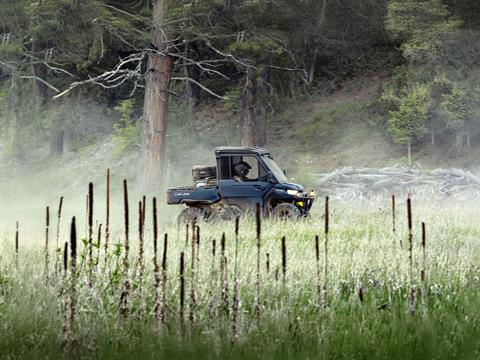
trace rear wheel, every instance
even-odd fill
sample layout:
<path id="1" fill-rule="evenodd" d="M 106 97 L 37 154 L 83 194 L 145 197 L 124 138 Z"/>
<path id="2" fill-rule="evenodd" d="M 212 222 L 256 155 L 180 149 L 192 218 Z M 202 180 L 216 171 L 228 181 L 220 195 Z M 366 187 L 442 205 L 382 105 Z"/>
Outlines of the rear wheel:
<path id="1" fill-rule="evenodd" d="M 177 219 L 178 224 L 181 225 L 185 224 L 189 224 L 193 222 L 198 223 L 206 220 L 207 216 L 206 212 L 200 208 L 192 207 L 186 207 L 188 208 L 182 210 Z"/>
<path id="2" fill-rule="evenodd" d="M 277 219 L 284 220 L 291 220 L 298 219 L 301 215 L 301 213 L 299 209 L 294 205 L 290 203 L 281 203 L 274 207 L 273 211 L 272 212 L 272 216 Z"/>

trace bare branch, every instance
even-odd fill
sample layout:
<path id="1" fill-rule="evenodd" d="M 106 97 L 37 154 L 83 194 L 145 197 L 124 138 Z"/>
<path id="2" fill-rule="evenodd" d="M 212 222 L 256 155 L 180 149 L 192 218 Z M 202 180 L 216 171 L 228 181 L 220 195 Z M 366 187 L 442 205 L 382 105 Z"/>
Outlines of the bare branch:
<path id="1" fill-rule="evenodd" d="M 217 94 L 203 85 L 197 81 L 189 77 L 172 77 L 171 80 L 175 80 L 188 81 L 193 83 L 199 87 L 203 90 L 215 97 L 220 99 L 224 100 L 228 99 L 228 97 L 222 96 L 218 94 Z"/>
<path id="2" fill-rule="evenodd" d="M 51 89 L 58 93 L 61 91 L 57 89 L 57 88 L 50 84 L 48 82 L 41 78 L 37 76 L 19 76 L 20 79 L 32 79 L 38 81 L 42 83 Z"/>

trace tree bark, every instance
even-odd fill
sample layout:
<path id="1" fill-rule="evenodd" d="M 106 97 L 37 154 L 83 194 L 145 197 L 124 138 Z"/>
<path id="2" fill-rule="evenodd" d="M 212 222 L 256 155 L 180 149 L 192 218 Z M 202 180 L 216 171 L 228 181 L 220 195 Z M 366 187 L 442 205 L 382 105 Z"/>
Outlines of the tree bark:
<path id="1" fill-rule="evenodd" d="M 63 155 L 64 151 L 64 130 L 60 128 L 53 127 L 50 132 L 50 155 L 53 156 L 58 156 Z"/>
<path id="2" fill-rule="evenodd" d="M 141 180 L 140 185 L 142 189 L 148 190 L 159 184 L 164 180 L 166 167 L 165 160 L 167 121 L 168 109 L 169 89 L 173 66 L 173 58 L 170 56 L 151 51 L 149 55 L 145 89 L 143 119 L 143 138 L 142 163 L 140 172 Z M 166 51 L 168 46 L 169 36 L 165 25 L 168 12 L 166 1 L 162 0 L 155 0 L 153 3 L 153 21 L 152 44 L 153 48 L 160 51 Z"/>
<path id="3" fill-rule="evenodd" d="M 242 142 L 243 146 L 255 146 L 255 92 L 256 88 L 255 81 L 255 71 L 249 67 L 246 72 L 246 78 L 244 90 L 243 113 L 244 114 L 243 119 Z"/>
<path id="4" fill-rule="evenodd" d="M 258 88 L 260 95 L 260 102 L 259 115 L 257 123 L 257 145 L 261 147 L 265 146 L 267 142 L 267 131 L 268 109 L 268 101 L 270 78 L 270 67 L 266 66 L 264 69 L 262 79 L 259 80 Z"/>
<path id="5" fill-rule="evenodd" d="M 186 105 L 192 110 L 199 104 L 200 87 L 191 81 L 185 81 L 186 91 Z M 200 72 L 197 66 L 189 64 L 185 64 L 183 67 L 185 77 L 192 79 L 199 82 L 200 78 Z M 185 49 L 185 57 L 188 59 L 194 59 L 194 55 L 191 48 L 191 44 L 186 44 Z"/>

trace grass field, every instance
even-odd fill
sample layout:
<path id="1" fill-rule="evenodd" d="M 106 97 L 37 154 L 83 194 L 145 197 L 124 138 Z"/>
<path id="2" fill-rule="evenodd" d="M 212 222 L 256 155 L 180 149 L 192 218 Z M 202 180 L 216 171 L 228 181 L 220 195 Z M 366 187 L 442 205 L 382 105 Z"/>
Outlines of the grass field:
<path id="1" fill-rule="evenodd" d="M 480 359 L 480 206 L 470 204 L 427 205 L 413 198 L 412 262 L 410 258 L 406 203 L 397 202 L 396 232 L 392 231 L 392 216 L 390 204 L 338 204 L 330 201 L 328 244 L 325 244 L 323 205 L 321 199 L 311 219 L 293 223 L 264 220 L 261 225 L 260 250 L 258 254 L 255 220 L 240 219 L 238 245 L 238 266 L 235 267 L 235 223 L 200 224 L 199 241 L 186 240 L 185 229 L 163 224 L 158 231 L 156 269 L 154 265 L 154 242 L 151 199 L 147 204 L 143 248 L 141 253 L 136 207 L 130 206 L 129 252 L 126 264 L 124 225 L 112 225 L 108 253 L 105 257 L 105 227 L 102 228 L 99 247 L 96 226 L 92 231 L 92 257 L 89 256 L 88 228 L 84 213 L 80 208 L 76 223 L 78 245 L 75 274 L 72 270 L 71 244 L 68 253 L 68 270 L 64 271 L 63 250 L 56 251 L 56 209 L 50 210 L 48 257 L 46 265 L 45 228 L 20 227 L 16 255 L 14 225 L 0 230 L 0 358 L 13 359 L 82 358 L 251 359 L 461 359 Z M 71 218 L 61 218 L 59 248 L 70 239 Z M 422 246 L 421 221 L 426 223 L 426 246 Z M 184 256 L 184 276 L 180 280 L 180 259 Z M 164 233 L 168 233 L 167 253 L 164 257 Z M 221 237 L 225 232 L 225 249 L 223 253 Z M 318 262 L 315 235 L 318 235 Z M 238 293 L 234 290 L 236 277 Z"/>

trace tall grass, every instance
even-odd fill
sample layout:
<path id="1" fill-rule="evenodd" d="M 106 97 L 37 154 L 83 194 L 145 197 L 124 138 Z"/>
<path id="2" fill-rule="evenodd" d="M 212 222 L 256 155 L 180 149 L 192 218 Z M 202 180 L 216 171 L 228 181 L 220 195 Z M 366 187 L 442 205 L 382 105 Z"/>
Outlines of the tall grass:
<path id="1" fill-rule="evenodd" d="M 187 245 L 174 224 L 162 227 L 163 244 L 158 244 L 157 203 L 152 201 L 153 227 L 142 226 L 145 239 L 143 252 L 146 259 L 143 283 L 144 305 L 138 303 L 139 277 L 133 277 L 135 267 L 129 265 L 129 254 L 140 250 L 140 238 L 129 241 L 128 192 L 124 181 L 124 232 L 112 230 L 112 241 L 122 240 L 121 245 L 108 253 L 124 261 L 122 266 L 115 272 L 115 261 L 107 262 L 105 273 L 93 266 L 92 289 L 89 288 L 89 273 L 77 268 L 77 242 L 76 221 L 72 219 L 69 244 L 64 246 L 64 281 L 43 281 L 44 247 L 36 235 L 22 230 L 21 260 L 14 271 L 19 247 L 12 248 L 12 237 L 20 238 L 18 228 L 3 235 L 7 241 L 0 241 L 0 346 L 6 358 L 59 358 L 62 353 L 69 358 L 95 357 L 102 358 L 236 358 L 240 359 L 355 358 L 391 359 L 410 358 L 475 358 L 479 350 L 477 338 L 480 321 L 478 310 L 480 303 L 480 231 L 478 206 L 462 207 L 413 207 L 413 201 L 407 201 L 407 214 L 397 217 L 396 234 L 391 231 L 390 203 L 355 208 L 326 201 L 322 213 L 295 223 L 262 219 L 258 210 L 254 220 L 242 219 L 242 226 L 228 222 L 201 224 L 202 244 L 197 225 L 189 226 L 193 238 Z M 279 269 L 280 282 L 267 273 L 263 263 L 266 259 Z M 404 236 L 410 246 L 404 250 L 392 247 L 393 239 Z M 412 288 L 419 291 L 421 301 L 412 303 Z M 215 242 L 225 232 L 217 257 Z M 138 224 L 144 224 L 143 198 Z M 105 247 L 99 247 L 99 264 L 105 255 Z M 229 285 L 234 290 L 229 300 L 226 296 Z M 194 306 L 189 298 L 193 289 L 195 298 Z M 428 223 L 428 247 L 426 228 Z"/>

